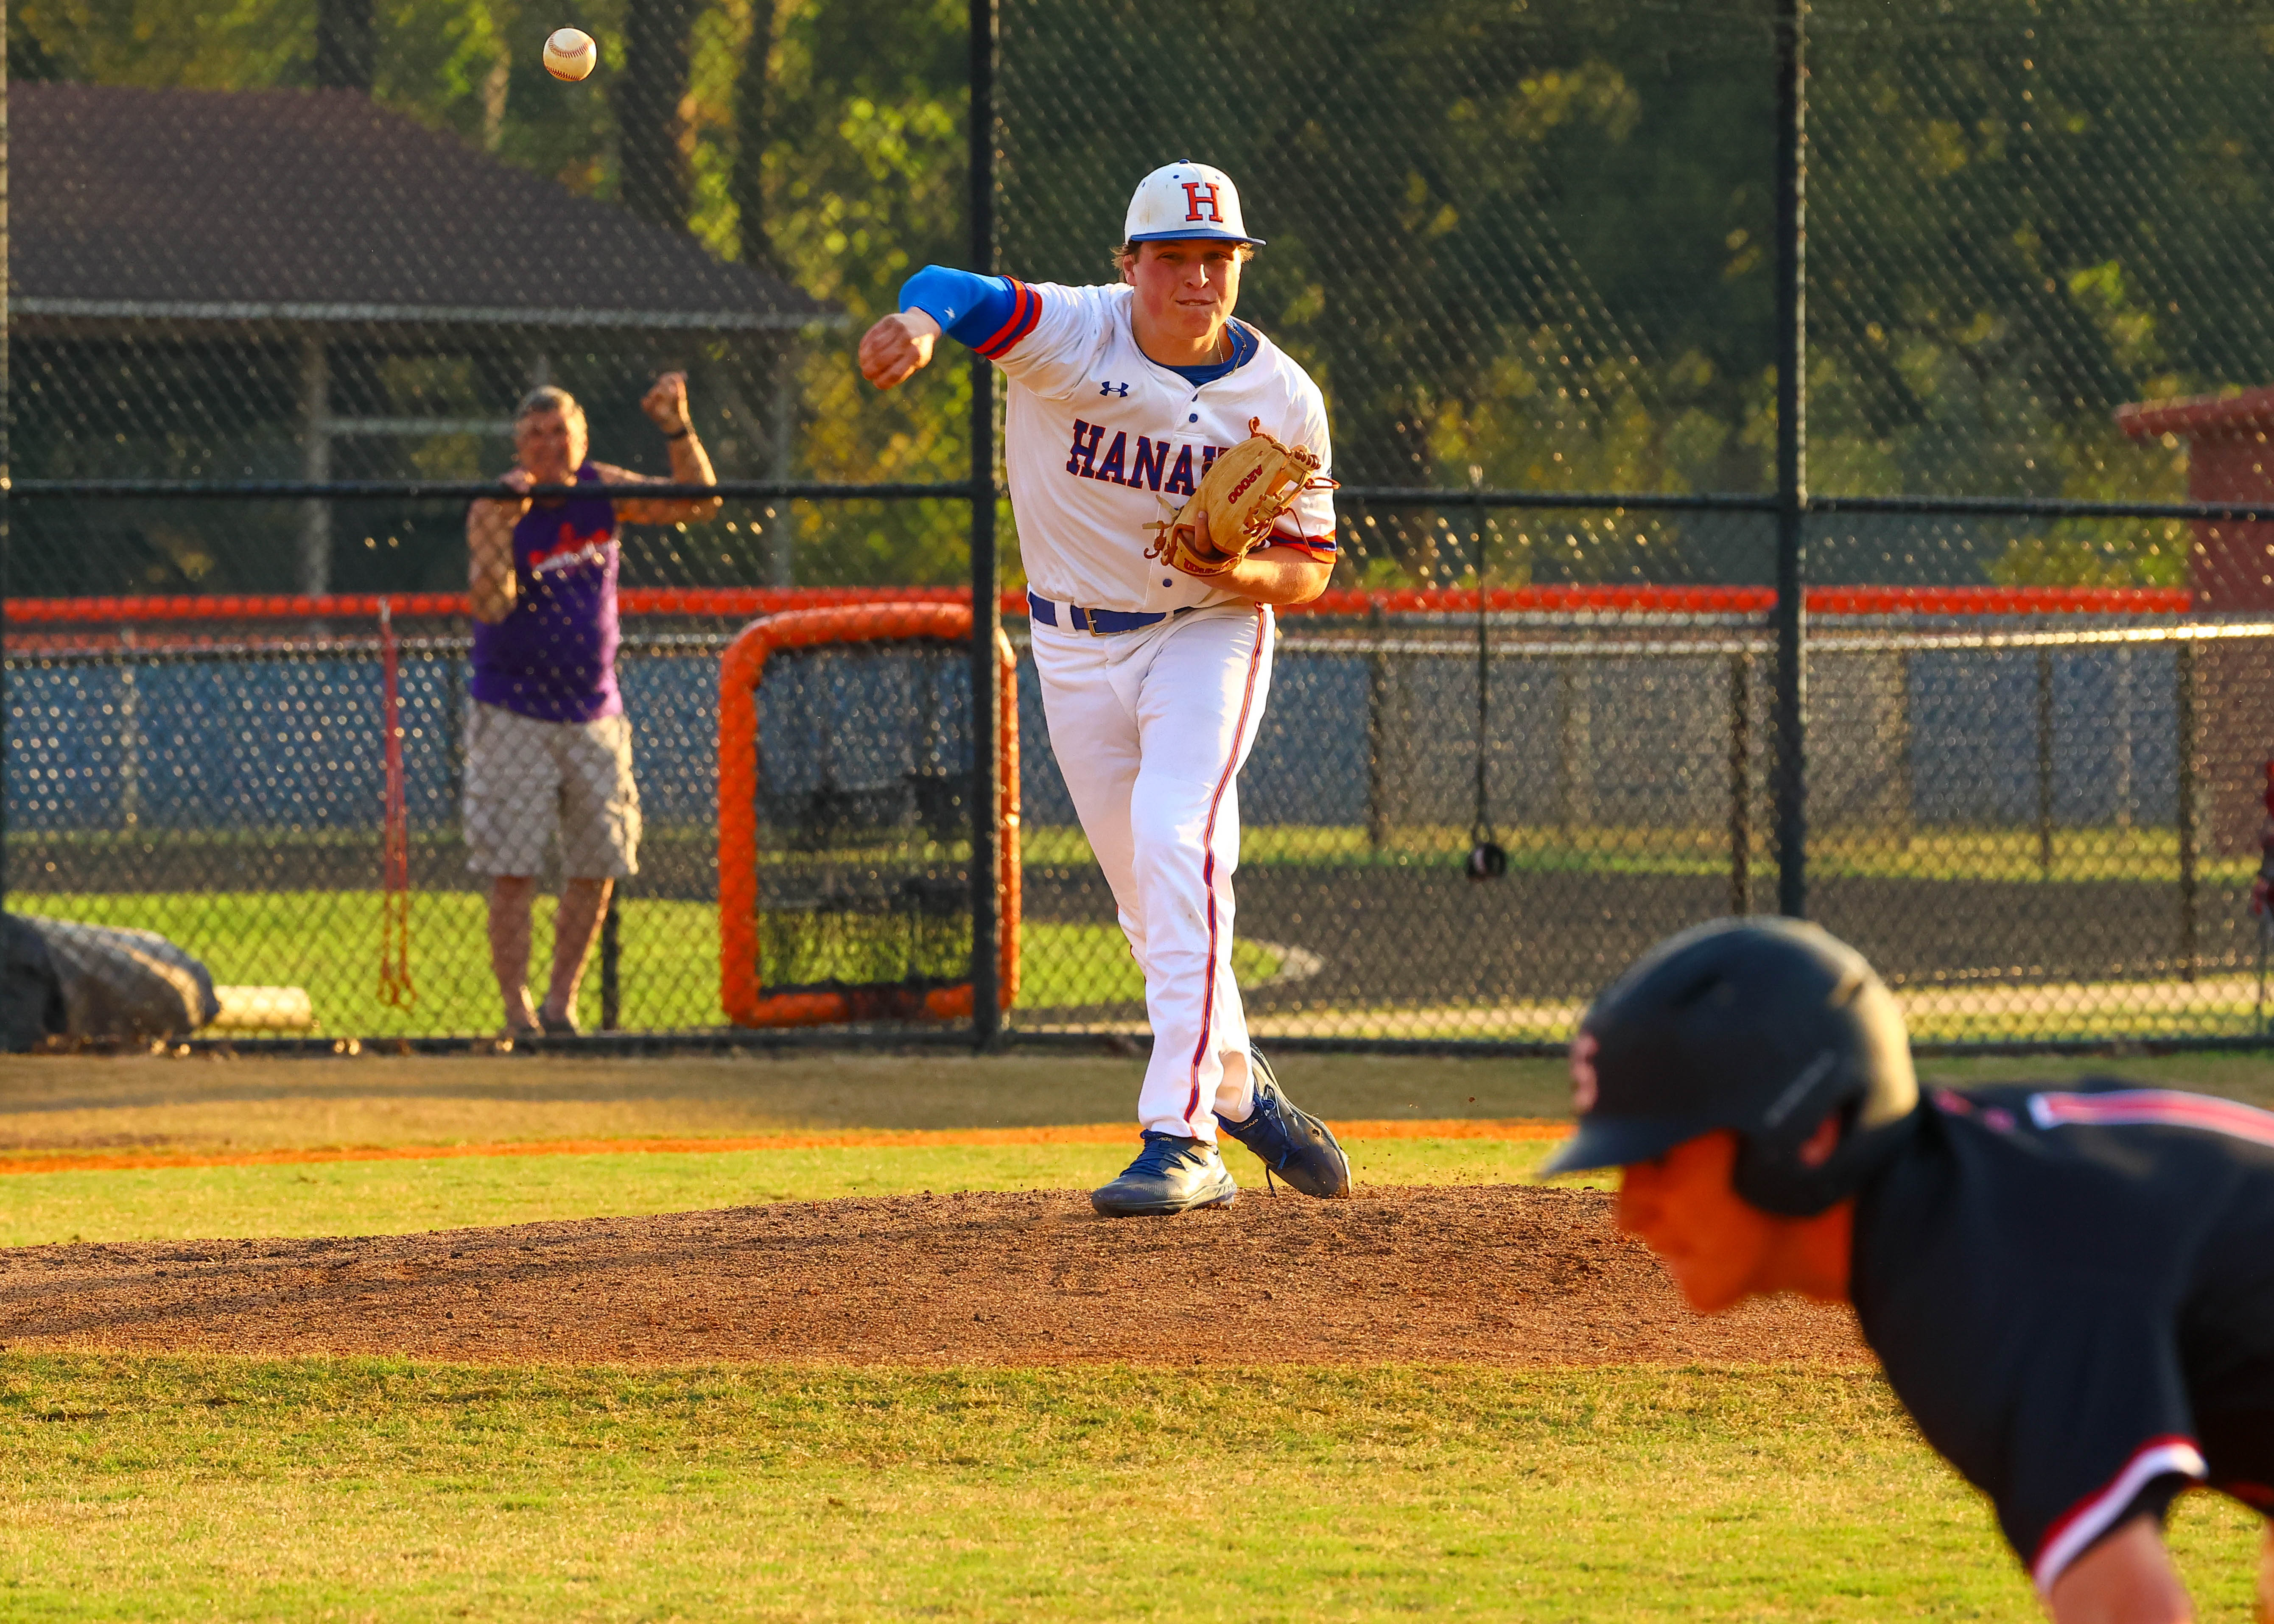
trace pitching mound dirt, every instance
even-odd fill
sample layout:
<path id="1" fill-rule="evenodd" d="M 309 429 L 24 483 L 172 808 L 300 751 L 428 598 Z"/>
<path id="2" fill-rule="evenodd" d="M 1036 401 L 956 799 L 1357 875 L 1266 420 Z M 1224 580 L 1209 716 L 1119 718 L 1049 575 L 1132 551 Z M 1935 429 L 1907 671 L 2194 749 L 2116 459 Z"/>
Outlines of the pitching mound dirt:
<path id="1" fill-rule="evenodd" d="M 269 1355 L 353 1352 L 488 1363 L 780 1361 L 878 1364 L 1475 1362 L 1515 1366 L 1713 1361 L 1868 1361 L 1849 1313 L 1782 1300 L 1706 1320 L 1688 1312 L 1645 1252 L 1614 1230 L 1608 1198 L 1597 1192 L 1509 1187 L 1372 1189 L 1337 1203 L 1248 1193 L 1234 1208 L 1168 1220 L 1101 1221 L 1076 1192 L 855 1199 L 388 1237 L 39 1247 L 0 1252 L 0 1343 L 18 1350 L 69 1347 Z"/>

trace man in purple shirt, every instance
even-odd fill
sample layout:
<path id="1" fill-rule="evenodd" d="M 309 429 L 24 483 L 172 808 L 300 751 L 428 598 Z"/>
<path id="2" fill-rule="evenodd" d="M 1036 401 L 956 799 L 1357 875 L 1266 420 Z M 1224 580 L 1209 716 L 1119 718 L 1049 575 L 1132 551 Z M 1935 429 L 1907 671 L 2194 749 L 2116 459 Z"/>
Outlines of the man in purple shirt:
<path id="1" fill-rule="evenodd" d="M 532 499 L 523 496 L 472 502 L 468 515 L 471 600 L 475 626 L 468 708 L 463 812 L 471 870 L 491 876 L 488 929 L 492 963 L 505 1004 L 505 1034 L 574 1034 L 577 989 L 616 879 L 636 874 L 640 813 L 631 769 L 630 731 L 616 682 L 618 524 L 669 524 L 709 519 L 720 509 L 719 499 L 630 500 L 601 496 Z M 584 411 L 566 391 L 547 386 L 531 392 L 516 415 L 516 465 L 500 482 L 516 493 L 540 485 L 660 483 L 589 459 Z M 685 374 L 665 372 L 640 402 L 668 440 L 672 483 L 715 485 L 713 470 L 690 425 Z M 527 989 L 532 898 L 547 845 L 558 834 L 566 879 L 556 917 L 551 981 L 543 1003 L 533 1006 Z"/>

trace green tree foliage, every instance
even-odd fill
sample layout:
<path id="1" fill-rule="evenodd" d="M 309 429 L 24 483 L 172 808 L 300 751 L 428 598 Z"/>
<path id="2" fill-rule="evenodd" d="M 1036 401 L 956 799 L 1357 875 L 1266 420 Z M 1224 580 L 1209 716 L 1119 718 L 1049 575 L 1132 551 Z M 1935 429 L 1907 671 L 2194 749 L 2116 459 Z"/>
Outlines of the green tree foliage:
<path id="1" fill-rule="evenodd" d="M 1007 63 L 1005 260 L 1054 275 L 1084 274 L 1117 233 L 1129 185 L 1159 161 L 1185 154 L 1224 166 L 1241 182 L 1250 227 L 1269 242 L 1249 271 L 1243 308 L 1311 367 L 1330 397 L 1339 476 L 1349 485 L 1509 485 L 1564 490 L 1758 488 L 1766 468 L 1743 432 L 1771 353 L 1766 328 L 1770 81 L 1757 20 L 1703 14 L 1669 47 L 1661 14 L 1632 8 L 1352 1 L 1313 11 L 1299 49 L 1278 6 L 1229 4 L 1182 19 L 1168 49 L 1138 49 L 1158 28 L 1149 7 L 1027 1 Z M 1659 556 L 1688 558 L 1670 568 L 1709 575 L 1743 573 L 1744 562 L 1677 525 L 1547 516 L 1501 527 L 1495 578 L 1655 573 Z M 1352 563 L 1374 575 L 1457 575 L 1471 564 L 1466 520 L 1388 511 L 1360 515 Z M 1242 109 L 1198 135 L 1188 125 L 1192 105 Z"/>
<path id="2" fill-rule="evenodd" d="M 1773 38 L 1768 0 L 1329 0 L 1296 11 L 1270 0 L 1168 9 L 1132 0 L 1001 0 L 999 263 L 1030 280 L 1100 280 L 1133 183 L 1158 162 L 1189 155 L 1231 171 L 1267 247 L 1249 270 L 1242 311 L 1309 365 L 1328 391 L 1345 483 L 1688 492 L 1766 489 L 1773 451 Z M 2274 380 L 2274 330 L 2260 287 L 2274 252 L 2269 28 L 2259 0 L 1984 0 L 1967 5 L 1828 0 L 1812 9 L 1809 211 L 1811 485 L 1819 491 L 2172 498 L 2185 493 L 2185 447 L 2127 441 L 2110 413 L 2123 400 L 2253 386 Z M 833 480 L 957 478 L 963 470 L 968 372 L 961 354 L 880 398 L 852 370 L 853 342 L 922 263 L 966 263 L 963 4 L 938 0 L 674 0 L 685 84 L 638 116 L 666 119 L 674 189 L 645 193 L 626 154 L 658 149 L 604 85 L 560 86 L 537 63 L 542 37 L 563 19 L 516 0 L 378 0 L 380 100 L 578 192 L 666 213 L 719 255 L 763 263 L 844 312 L 844 325 L 793 349 L 799 473 Z M 8 22 L 19 75 L 233 88 L 308 83 L 314 46 L 311 0 L 18 0 Z M 1820 569 L 1856 580 L 2163 581 L 2181 578 L 2186 537 L 2161 525 L 1841 519 L 1819 523 Z M 1761 579 L 1769 566 L 1766 528 L 1751 521 L 1539 513 L 1491 526 L 1494 578 Z M 799 513 L 802 579 L 953 579 L 963 527 L 955 506 L 877 506 Z M 1351 509 L 1351 568 L 1375 578 L 1458 578 L 1476 562 L 1467 514 Z M 600 40 L 603 79 L 623 64 L 629 0 L 587 0 L 574 19 Z M 782 358 L 769 350 L 714 358 L 767 377 Z M 769 428 L 735 471 L 764 471 Z"/>
<path id="3" fill-rule="evenodd" d="M 1811 335 L 1819 360 L 1810 414 L 1818 489 L 2173 500 L 2186 494 L 2183 457 L 2126 440 L 2110 417 L 2117 402 L 2261 384 L 2274 377 L 2274 331 L 2258 289 L 2269 247 L 2264 192 L 2274 147 L 2265 86 L 2273 38 L 2258 7 L 2221 0 L 2188 0 L 2149 11 L 2115 0 L 2070 0 L 2062 5 L 1971 8 L 1962 17 L 1841 7 L 1818 35 L 1812 94 Z M 2087 523 L 2015 538 L 2008 526 L 1949 526 L 1943 550 L 1954 565 L 2014 582 L 2181 580 L 2183 542 L 2170 526 Z M 1841 562 L 1854 575 L 1901 564 L 1888 538 L 1864 534 Z"/>
<path id="4" fill-rule="evenodd" d="M 21 79 L 65 79 L 116 84 L 222 89 L 251 88 L 305 80 L 313 64 L 314 11 L 305 0 L 20 0 L 8 8 L 11 76 Z"/>

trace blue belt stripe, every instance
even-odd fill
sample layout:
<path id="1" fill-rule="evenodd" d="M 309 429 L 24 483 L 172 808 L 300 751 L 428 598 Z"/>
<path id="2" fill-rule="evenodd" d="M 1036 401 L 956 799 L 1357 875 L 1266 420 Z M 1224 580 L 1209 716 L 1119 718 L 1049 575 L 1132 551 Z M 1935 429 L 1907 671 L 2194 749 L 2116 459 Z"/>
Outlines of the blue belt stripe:
<path id="1" fill-rule="evenodd" d="M 1065 605 L 1067 622 L 1072 629 L 1102 635 L 1115 635 L 1157 624 L 1174 614 L 1186 613 L 1190 605 L 1172 612 L 1144 613 L 1086 609 L 1079 605 Z M 1030 590 L 1028 595 L 1031 620 L 1053 628 L 1060 626 L 1059 605 L 1039 596 Z"/>

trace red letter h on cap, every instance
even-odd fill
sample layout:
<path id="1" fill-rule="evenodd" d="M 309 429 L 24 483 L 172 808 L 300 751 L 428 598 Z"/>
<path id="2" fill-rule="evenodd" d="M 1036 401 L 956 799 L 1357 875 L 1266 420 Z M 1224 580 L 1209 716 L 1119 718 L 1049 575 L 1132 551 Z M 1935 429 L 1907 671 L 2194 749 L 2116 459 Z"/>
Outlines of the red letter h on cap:
<path id="1" fill-rule="evenodd" d="M 1188 199 L 1187 222 L 1199 222 L 1204 218 L 1220 224 L 1224 220 L 1219 211 L 1217 196 L 1218 189 L 1216 183 L 1188 183 L 1182 184 Z"/>

